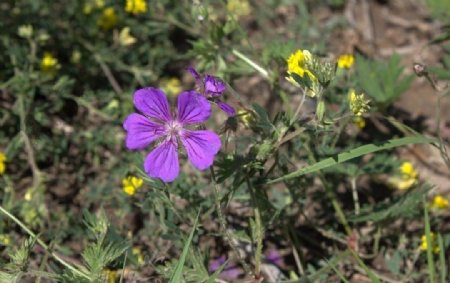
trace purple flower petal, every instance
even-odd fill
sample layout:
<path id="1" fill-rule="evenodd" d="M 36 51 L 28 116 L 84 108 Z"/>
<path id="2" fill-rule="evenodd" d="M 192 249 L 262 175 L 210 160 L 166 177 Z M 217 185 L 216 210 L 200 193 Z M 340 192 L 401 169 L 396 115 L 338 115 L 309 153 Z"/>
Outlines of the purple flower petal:
<path id="1" fill-rule="evenodd" d="M 144 163 L 144 167 L 145 171 L 150 177 L 159 178 L 165 182 L 170 182 L 176 179 L 179 174 L 179 165 L 177 149 L 177 145 L 175 141 L 169 140 L 163 143 L 157 147 L 149 154 L 147 156 Z"/>
<path id="2" fill-rule="evenodd" d="M 226 88 L 224 83 L 219 79 L 215 77 L 210 75 L 206 75 L 204 79 L 205 94 L 208 95 L 215 96 L 219 96 L 224 92 Z"/>
<path id="3" fill-rule="evenodd" d="M 133 150 L 136 149 L 142 149 L 148 146 L 152 142 L 157 139 L 162 135 L 164 131 L 164 127 L 151 121 L 146 117 L 140 114 L 132 113 L 126 119 L 123 124 L 123 128 L 127 131 L 126 142 L 126 147 Z"/>
<path id="4" fill-rule="evenodd" d="M 235 116 L 236 112 L 234 108 L 230 105 L 226 103 L 219 101 L 215 103 L 217 104 L 217 106 L 229 116 L 231 116 L 229 117 Z"/>
<path id="5" fill-rule="evenodd" d="M 196 91 L 186 91 L 181 93 L 178 97 L 178 119 L 180 123 L 185 124 L 190 124 L 199 123 L 203 122 L 207 120 L 211 114 L 211 108 L 210 104 L 206 98 L 202 96 Z"/>
<path id="6" fill-rule="evenodd" d="M 221 145 L 220 137 L 216 133 L 209 131 L 204 130 L 200 131 L 189 131 L 185 130 L 180 136 L 181 141 L 183 144 L 186 150 L 188 158 L 195 167 L 200 170 L 203 170 L 209 167 L 213 164 L 214 158 L 220 149 Z"/>
<path id="7" fill-rule="evenodd" d="M 137 90 L 134 94 L 134 104 L 138 110 L 149 117 L 157 119 L 161 121 L 168 121 L 172 120 L 172 115 L 171 117 L 169 105 L 166 96 L 162 90 L 155 88 L 150 87 Z"/>
<path id="8" fill-rule="evenodd" d="M 213 273 L 214 272 L 218 269 L 220 268 L 220 266 L 224 264 L 226 260 L 225 254 L 215 259 L 211 259 L 209 262 L 209 269 L 208 267 L 209 272 Z"/>
<path id="9" fill-rule="evenodd" d="M 225 280 L 231 281 L 235 280 L 241 276 L 243 274 L 244 274 L 243 270 L 237 267 L 238 266 L 233 266 L 226 269 L 221 273 L 220 273 L 219 277 Z"/>
<path id="10" fill-rule="evenodd" d="M 201 82 L 201 78 L 200 74 L 196 71 L 196 69 L 190 66 L 190 67 L 187 68 L 187 69 L 195 79 L 197 84 L 200 84 Z"/>
<path id="11" fill-rule="evenodd" d="M 279 266 L 282 264 L 283 258 L 279 251 L 275 249 L 270 249 L 266 254 L 266 260 L 267 260 L 273 264 Z"/>

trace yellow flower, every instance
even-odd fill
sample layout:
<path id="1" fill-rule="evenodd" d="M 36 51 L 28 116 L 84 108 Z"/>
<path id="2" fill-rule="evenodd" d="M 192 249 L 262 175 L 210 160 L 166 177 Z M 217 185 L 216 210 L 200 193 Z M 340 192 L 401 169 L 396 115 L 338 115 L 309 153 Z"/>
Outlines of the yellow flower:
<path id="1" fill-rule="evenodd" d="M 1 175 L 5 172 L 6 168 L 6 164 L 5 163 L 6 159 L 6 155 L 2 152 L 0 152 L 0 175 Z"/>
<path id="2" fill-rule="evenodd" d="M 401 175 L 400 177 L 394 177 L 390 178 L 390 184 L 400 190 L 406 190 L 410 188 L 417 183 L 418 178 L 418 174 L 411 163 L 409 162 L 403 162 L 401 166 L 399 168 Z"/>
<path id="3" fill-rule="evenodd" d="M 296 74 L 301 77 L 303 77 L 305 73 L 308 75 L 311 80 L 317 80 L 315 76 L 311 73 L 311 71 L 307 69 L 307 64 L 312 61 L 312 56 L 310 52 L 307 50 L 297 50 L 296 52 L 291 54 L 289 58 L 287 59 L 288 69 L 288 74 Z"/>
<path id="4" fill-rule="evenodd" d="M 50 53 L 46 52 L 41 60 L 41 64 L 40 66 L 42 71 L 49 74 L 53 74 L 58 68 L 59 67 L 58 60 Z"/>
<path id="5" fill-rule="evenodd" d="M 168 96 L 174 96 L 179 94 L 182 90 L 182 88 L 180 80 L 174 77 L 175 78 L 163 79 L 161 83 L 161 87 Z"/>
<path id="6" fill-rule="evenodd" d="M 432 246 L 433 252 L 437 254 L 440 250 L 437 242 L 437 238 L 435 234 L 432 232 L 430 232 L 430 241 Z M 421 237 L 421 241 L 420 250 L 425 251 L 427 251 L 428 247 L 427 241 L 426 239 L 426 235 L 424 235 Z"/>
<path id="7" fill-rule="evenodd" d="M 418 173 L 417 173 L 412 164 L 413 163 L 407 162 L 403 162 L 401 166 L 400 167 L 400 171 L 403 175 L 403 178 L 406 179 L 412 178 L 415 179 L 418 177 Z"/>
<path id="8" fill-rule="evenodd" d="M 137 189 L 139 189 L 143 184 L 143 179 L 136 177 L 132 176 L 128 176 L 122 180 L 123 190 L 125 193 L 131 196 L 135 194 Z"/>
<path id="9" fill-rule="evenodd" d="M 369 103 L 370 101 L 366 99 L 364 94 L 356 94 L 355 90 L 351 89 L 350 90 L 348 95 L 349 107 L 351 111 L 352 111 L 355 116 L 360 117 L 370 109 Z"/>
<path id="10" fill-rule="evenodd" d="M 31 25 L 20 25 L 18 29 L 18 35 L 24 38 L 31 38 L 33 34 L 33 26 Z"/>
<path id="11" fill-rule="evenodd" d="M 148 9 L 147 6 L 147 2 L 144 0 L 126 0 L 125 11 L 132 14 L 136 15 L 144 13 L 146 13 Z"/>
<path id="12" fill-rule="evenodd" d="M 31 201 L 32 197 L 33 197 L 33 193 L 32 190 L 27 190 L 27 191 L 24 196 L 24 199 L 27 201 Z"/>
<path id="13" fill-rule="evenodd" d="M 105 268 L 103 271 L 104 277 L 106 277 L 107 281 L 105 282 L 111 283 L 115 283 L 116 281 L 117 274 L 117 270 L 112 270 Z M 104 282 L 103 280 L 102 282 Z"/>
<path id="14" fill-rule="evenodd" d="M 340 56 L 339 57 L 337 63 L 338 67 L 340 68 L 344 68 L 349 69 L 354 63 L 354 56 L 351 54 L 344 54 Z"/>
<path id="15" fill-rule="evenodd" d="M 125 27 L 120 31 L 119 36 L 119 44 L 122 46 L 128 46 L 133 44 L 137 41 L 136 38 L 131 35 L 130 34 L 130 29 L 129 27 Z"/>
<path id="16" fill-rule="evenodd" d="M 145 260 L 141 250 L 139 247 L 133 247 L 132 249 L 132 253 L 135 257 L 136 255 L 138 265 L 143 265 L 145 262 Z"/>
<path id="17" fill-rule="evenodd" d="M 251 9 L 249 2 L 246 0 L 229 0 L 227 1 L 227 5 L 226 7 L 228 12 L 238 17 L 250 15 Z"/>
<path id="18" fill-rule="evenodd" d="M 118 20 L 118 18 L 114 9 L 115 8 L 109 7 L 105 9 L 104 9 L 100 17 L 98 18 L 97 23 L 98 26 L 103 29 L 106 30 L 110 29 L 115 26 Z"/>
<path id="19" fill-rule="evenodd" d="M 353 122 L 359 129 L 363 129 L 366 125 L 365 119 L 363 117 L 359 116 L 355 117 L 354 116 Z"/>
<path id="20" fill-rule="evenodd" d="M 0 234 L 0 245 L 8 246 L 11 242 L 11 239 L 9 235 L 5 234 Z"/>
<path id="21" fill-rule="evenodd" d="M 433 199 L 431 203 L 431 207 L 437 209 L 447 209 L 449 206 L 449 200 L 444 197 L 440 195 L 436 195 Z"/>

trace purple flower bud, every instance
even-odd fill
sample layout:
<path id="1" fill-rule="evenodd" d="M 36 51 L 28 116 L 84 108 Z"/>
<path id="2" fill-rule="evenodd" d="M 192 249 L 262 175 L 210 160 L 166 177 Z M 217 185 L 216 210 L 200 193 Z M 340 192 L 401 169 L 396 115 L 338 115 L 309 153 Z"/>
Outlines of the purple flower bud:
<path id="1" fill-rule="evenodd" d="M 222 81 L 215 77 L 210 75 L 206 75 L 204 79 L 204 83 L 205 93 L 207 95 L 215 96 L 219 96 L 224 92 L 226 88 L 224 83 Z"/>

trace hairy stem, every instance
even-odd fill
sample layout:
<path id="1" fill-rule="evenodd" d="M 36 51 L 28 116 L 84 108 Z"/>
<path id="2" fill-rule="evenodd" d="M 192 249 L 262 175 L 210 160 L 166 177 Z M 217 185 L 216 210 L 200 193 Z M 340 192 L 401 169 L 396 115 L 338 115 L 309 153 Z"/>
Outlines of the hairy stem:
<path id="1" fill-rule="evenodd" d="M 242 266 L 247 275 L 253 276 L 251 269 L 242 257 L 239 251 L 239 248 L 235 245 L 234 240 L 232 235 L 227 228 L 226 220 L 222 212 L 220 196 L 220 191 L 219 186 L 216 181 L 215 173 L 213 167 L 210 168 L 211 175 L 211 179 L 213 184 L 214 192 L 215 204 L 218 216 L 221 229 L 229 245 L 235 254 L 237 258 Z"/>
<path id="2" fill-rule="evenodd" d="M 247 186 L 251 196 L 252 204 L 254 212 L 255 220 L 255 225 L 256 225 L 253 237 L 256 242 L 255 263 L 255 277 L 258 278 L 260 277 L 261 265 L 262 252 L 263 244 L 264 230 L 262 226 L 261 215 L 259 206 L 256 197 L 254 189 L 251 184 L 250 180 L 246 177 Z"/>

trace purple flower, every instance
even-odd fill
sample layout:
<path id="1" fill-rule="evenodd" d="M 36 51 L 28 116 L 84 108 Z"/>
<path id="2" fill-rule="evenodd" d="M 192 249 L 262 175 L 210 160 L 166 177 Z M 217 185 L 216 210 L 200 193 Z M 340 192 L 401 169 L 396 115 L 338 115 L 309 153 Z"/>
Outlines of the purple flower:
<path id="1" fill-rule="evenodd" d="M 283 261 L 283 257 L 278 250 L 274 249 L 269 249 L 271 250 L 267 251 L 265 257 L 267 261 L 277 266 L 281 266 Z"/>
<path id="2" fill-rule="evenodd" d="M 202 80 L 200 75 L 192 66 L 187 69 L 195 79 L 197 84 L 203 92 L 204 96 L 210 101 L 215 104 L 223 111 L 229 116 L 234 116 L 236 113 L 234 108 L 230 105 L 224 102 L 220 101 L 218 97 L 220 97 L 226 89 L 225 83 L 216 77 L 206 74 Z"/>
<path id="3" fill-rule="evenodd" d="M 241 275 L 243 274 L 243 271 L 235 265 L 226 268 L 220 273 L 219 277 L 226 280 L 232 280 L 236 279 Z M 225 255 L 223 255 L 215 259 L 210 259 L 209 264 L 208 270 L 211 274 L 217 270 L 225 263 L 226 259 Z"/>
<path id="4" fill-rule="evenodd" d="M 184 91 L 178 97 L 178 109 L 177 113 L 172 114 L 166 97 L 162 90 L 150 87 L 137 90 L 134 94 L 133 102 L 135 106 L 142 114 L 134 113 L 130 114 L 123 123 L 123 127 L 127 131 L 126 142 L 126 148 L 133 150 L 144 149 L 153 142 L 158 141 L 157 145 L 145 158 L 144 167 L 145 171 L 150 177 L 159 178 L 167 183 L 176 179 L 179 174 L 178 150 L 180 141 L 184 147 L 189 160 L 198 170 L 204 170 L 212 165 L 214 158 L 221 146 L 220 138 L 216 133 L 205 130 L 190 130 L 185 126 L 198 124 L 206 121 L 211 113 L 211 107 L 208 100 L 195 91 Z"/>

